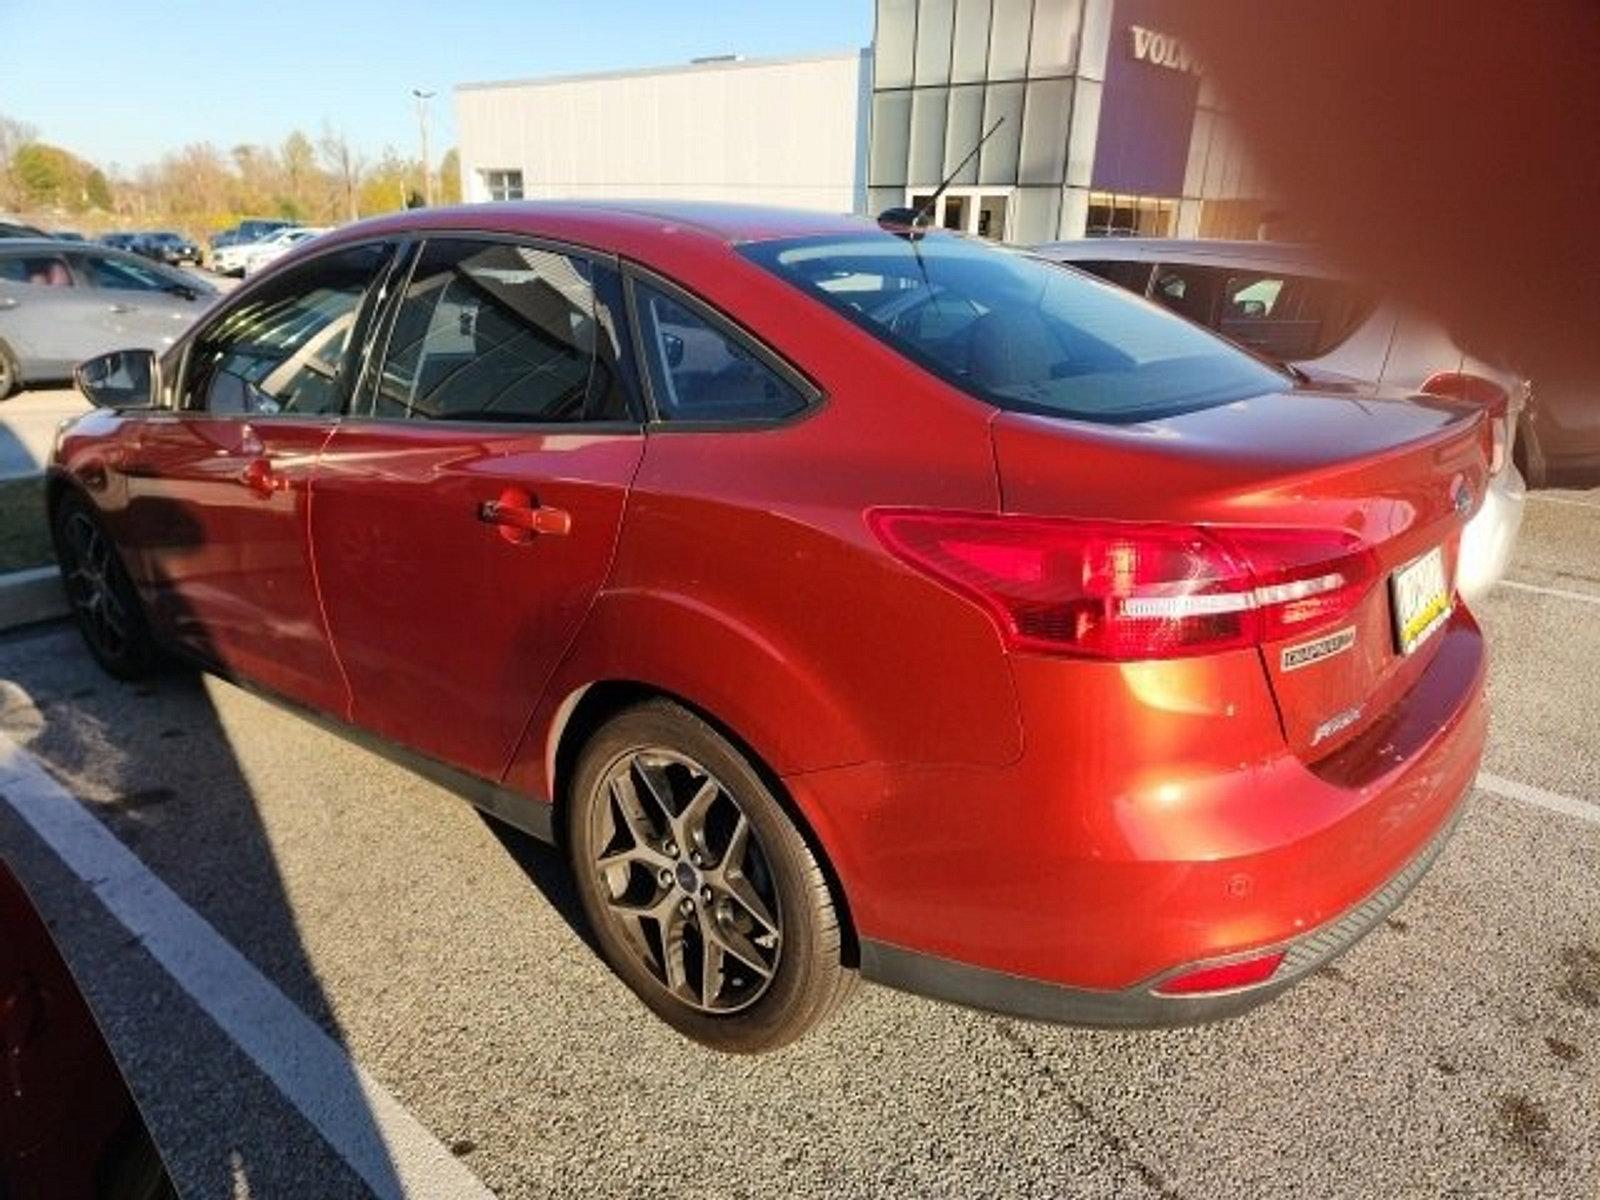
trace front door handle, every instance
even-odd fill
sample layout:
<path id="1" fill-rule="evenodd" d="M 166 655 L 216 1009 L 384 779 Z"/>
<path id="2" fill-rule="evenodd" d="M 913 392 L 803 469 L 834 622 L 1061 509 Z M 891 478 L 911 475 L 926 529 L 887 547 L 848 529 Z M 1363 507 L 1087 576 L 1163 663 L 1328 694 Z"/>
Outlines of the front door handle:
<path id="1" fill-rule="evenodd" d="M 129 304 L 117 303 L 108 304 L 108 311 L 114 314 L 125 314 L 134 311 L 134 306 Z"/>
<path id="2" fill-rule="evenodd" d="M 7 310 L 14 309 L 19 306 L 19 301 L 15 297 L 7 296 L 0 296 L 0 309 Z"/>
<path id="3" fill-rule="evenodd" d="M 525 544 L 532 541 L 537 535 L 560 536 L 568 534 L 571 528 L 571 516 L 566 510 L 539 504 L 525 491 L 519 488 L 506 488 L 497 500 L 483 502 L 476 513 L 481 522 L 496 526 L 502 538 L 513 544 Z"/>

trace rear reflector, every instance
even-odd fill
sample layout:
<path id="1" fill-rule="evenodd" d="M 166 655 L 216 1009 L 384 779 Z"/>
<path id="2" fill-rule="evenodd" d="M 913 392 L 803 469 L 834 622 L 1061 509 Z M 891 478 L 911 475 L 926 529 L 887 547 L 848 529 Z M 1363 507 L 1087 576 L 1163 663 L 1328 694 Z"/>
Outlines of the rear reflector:
<path id="1" fill-rule="evenodd" d="M 869 512 L 868 524 L 895 557 L 985 607 L 1010 649 L 1122 661 L 1180 657 L 1241 648 L 1317 631 L 1346 616 L 1379 575 L 1375 554 L 1354 535 L 1336 530 L 1196 526 L 888 509 Z"/>
<path id="2" fill-rule="evenodd" d="M 1261 956 L 1219 965 L 1200 968 L 1168 979 L 1156 988 L 1157 993 L 1163 995 L 1190 995 L 1228 991 L 1264 983 L 1275 973 L 1285 957 L 1285 951 L 1279 950 Z"/>

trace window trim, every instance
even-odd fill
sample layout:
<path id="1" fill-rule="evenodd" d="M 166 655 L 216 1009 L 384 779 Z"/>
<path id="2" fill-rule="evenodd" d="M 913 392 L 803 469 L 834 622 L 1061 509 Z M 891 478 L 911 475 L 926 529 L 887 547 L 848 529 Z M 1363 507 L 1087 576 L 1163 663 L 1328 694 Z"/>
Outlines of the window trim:
<path id="1" fill-rule="evenodd" d="M 622 261 L 629 325 L 632 331 L 634 356 L 647 407 L 646 427 L 650 433 L 673 432 L 761 431 L 784 428 L 810 418 L 827 403 L 829 396 L 814 380 L 735 318 L 682 285 L 635 260 L 626 259 Z M 712 420 L 675 420 L 662 417 L 647 359 L 636 287 L 641 284 L 661 291 L 722 333 L 741 344 L 757 361 L 771 370 L 800 395 L 804 402 L 799 410 L 781 417 L 728 418 Z"/>
<path id="2" fill-rule="evenodd" d="M 586 260 L 593 265 L 608 267 L 621 278 L 620 262 L 612 252 L 535 235 L 445 227 L 434 229 L 408 231 L 401 239 L 394 262 L 404 264 L 385 282 L 395 284 L 370 328 L 362 367 L 342 414 L 343 422 L 358 429 L 373 425 L 465 430 L 515 436 L 520 433 L 543 436 L 555 433 L 612 434 L 641 432 L 646 422 L 638 410 L 645 400 L 630 312 L 610 315 L 628 328 L 621 330 L 635 356 L 632 364 L 618 362 L 619 370 L 633 372 L 628 394 L 629 419 L 594 421 L 490 421 L 443 418 L 425 420 L 353 411 L 357 400 L 369 400 L 387 352 L 401 302 L 413 279 L 428 241 L 477 241 L 524 246 Z"/>
<path id="3" fill-rule="evenodd" d="M 236 289 L 215 309 L 185 335 L 177 369 L 172 375 L 170 413 L 185 419 L 201 417 L 219 420 L 247 420 L 252 423 L 289 421 L 334 423 L 346 418 L 352 399 L 364 382 L 368 353 L 374 329 L 373 321 L 381 308 L 383 293 L 392 280 L 395 266 L 410 242 L 407 235 L 386 234 L 359 239 L 329 247 L 313 256 L 298 261 L 289 269 L 295 271 L 316 264 L 329 257 L 367 246 L 390 247 L 390 252 L 369 284 L 356 313 L 354 329 L 361 333 L 359 350 L 360 365 L 338 411 L 325 413 L 215 413 L 203 408 L 188 408 L 183 405 L 188 393 L 193 350 L 209 330 L 228 317 L 256 291 L 289 272 L 272 272 Z"/>

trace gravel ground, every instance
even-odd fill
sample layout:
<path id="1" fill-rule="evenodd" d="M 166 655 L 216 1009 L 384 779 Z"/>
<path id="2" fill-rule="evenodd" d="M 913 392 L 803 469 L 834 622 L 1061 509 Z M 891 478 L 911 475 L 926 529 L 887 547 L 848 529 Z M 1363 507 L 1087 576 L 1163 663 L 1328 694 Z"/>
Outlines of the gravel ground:
<path id="1" fill-rule="evenodd" d="M 1389 922 L 1343 959 L 1269 1007 L 1227 1025 L 1164 1033 L 1108 1034 L 1017 1023 L 866 987 L 840 1018 L 803 1044 L 761 1060 L 722 1058 L 685 1043 L 652 1019 L 592 954 L 559 858 L 522 836 L 491 825 L 450 795 L 225 684 L 176 675 L 135 687 L 98 675 L 69 629 L 49 626 L 0 639 L 0 728 L 26 747 L 160 877 L 369 1070 L 500 1196 L 1600 1196 L 1600 825 L 1479 792 L 1436 869 Z M 0 851 L 33 892 L 98 1014 L 186 1197 L 343 1196 L 364 1190 L 310 1126 L 5 804 L 0 804 Z M 1495 651 L 1489 771 L 1600 806 L 1600 606 L 1542 593 L 1503 588 L 1481 608 Z M 1513 578 L 1600 597 L 1600 493 L 1564 495 L 1570 503 L 1531 501 Z"/>

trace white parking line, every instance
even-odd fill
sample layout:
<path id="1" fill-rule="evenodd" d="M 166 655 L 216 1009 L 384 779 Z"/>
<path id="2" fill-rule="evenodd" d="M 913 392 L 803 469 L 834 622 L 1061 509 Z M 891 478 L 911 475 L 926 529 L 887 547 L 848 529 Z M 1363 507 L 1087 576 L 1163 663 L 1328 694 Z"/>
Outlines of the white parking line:
<path id="1" fill-rule="evenodd" d="M 1494 795 L 1600 825 L 1600 804 L 1579 799 L 1502 777 L 1486 771 L 1479 771 L 1475 786 Z"/>
<path id="2" fill-rule="evenodd" d="M 1509 579 L 1501 579 L 1498 585 L 1516 590 L 1593 604 L 1600 605 L 1600 593 L 1589 593 L 1525 583 Z"/>
<path id="3" fill-rule="evenodd" d="M 1600 510 L 1600 502 L 1595 502 L 1571 498 L 1550 496 L 1530 491 L 1527 498 L 1540 502 L 1572 507 Z"/>
<path id="4" fill-rule="evenodd" d="M 224 1032 L 236 1042 L 335 1151 L 379 1196 L 487 1200 L 494 1195 L 375 1079 L 195 911 L 159 879 L 116 836 L 4 734 L 0 732 L 0 798 L 18 813 Z"/>

